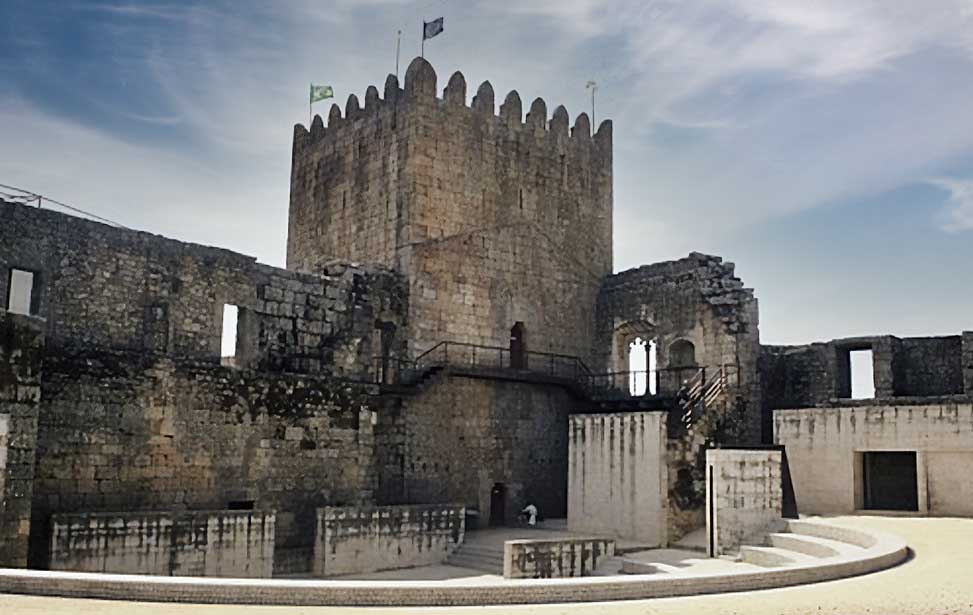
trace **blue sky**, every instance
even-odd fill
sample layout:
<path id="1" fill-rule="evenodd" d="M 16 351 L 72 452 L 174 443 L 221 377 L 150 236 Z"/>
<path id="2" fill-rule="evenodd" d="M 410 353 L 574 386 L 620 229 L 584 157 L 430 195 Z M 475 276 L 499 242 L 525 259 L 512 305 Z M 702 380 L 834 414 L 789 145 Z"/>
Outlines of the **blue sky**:
<path id="1" fill-rule="evenodd" d="M 292 124 L 307 121 L 308 82 L 332 84 L 340 103 L 394 71 L 395 33 L 402 28 L 402 70 L 418 51 L 420 19 L 445 16 L 445 33 L 426 46 L 442 87 L 453 70 L 463 70 L 471 89 L 488 78 L 501 99 L 515 87 L 526 102 L 541 95 L 551 108 L 564 103 L 572 117 L 589 108 L 585 81 L 598 80 L 598 116 L 615 122 L 615 264 L 617 270 L 700 251 L 724 255 L 761 300 L 761 336 L 766 343 L 794 343 L 860 334 L 951 334 L 973 327 L 973 34 L 973 3 L 969 0 L 883 1 L 730 0 L 662 1 L 525 0 L 515 3 L 465 1 L 325 0 L 158 2 L 0 0 L 0 182 L 28 188 L 133 226 L 180 239 L 227 247 L 279 266 L 284 262 Z"/>

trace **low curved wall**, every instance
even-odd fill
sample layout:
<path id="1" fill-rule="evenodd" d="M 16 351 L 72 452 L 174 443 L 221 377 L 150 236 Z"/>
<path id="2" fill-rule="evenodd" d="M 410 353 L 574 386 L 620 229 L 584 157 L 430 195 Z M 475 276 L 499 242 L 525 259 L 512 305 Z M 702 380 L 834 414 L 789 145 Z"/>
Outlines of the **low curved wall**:
<path id="1" fill-rule="evenodd" d="M 806 566 L 699 576 L 652 575 L 499 581 L 492 583 L 449 584 L 425 581 L 312 581 L 160 577 L 0 569 L 0 592 L 53 596 L 167 602 L 315 606 L 460 606 L 625 600 L 766 589 L 830 580 L 881 570 L 902 562 L 909 554 L 906 545 L 899 538 L 861 532 L 875 540 L 861 558 Z"/>

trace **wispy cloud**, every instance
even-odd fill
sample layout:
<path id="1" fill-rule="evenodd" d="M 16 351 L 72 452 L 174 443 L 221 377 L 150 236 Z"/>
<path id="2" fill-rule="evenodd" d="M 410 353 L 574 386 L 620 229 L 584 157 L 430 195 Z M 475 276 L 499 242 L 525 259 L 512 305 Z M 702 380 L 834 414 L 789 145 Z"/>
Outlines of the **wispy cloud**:
<path id="1" fill-rule="evenodd" d="M 945 209 L 942 213 L 942 229 L 948 232 L 955 233 L 969 231 L 973 231 L 973 179 L 935 178 L 927 182 L 948 192 L 948 196 Z"/>

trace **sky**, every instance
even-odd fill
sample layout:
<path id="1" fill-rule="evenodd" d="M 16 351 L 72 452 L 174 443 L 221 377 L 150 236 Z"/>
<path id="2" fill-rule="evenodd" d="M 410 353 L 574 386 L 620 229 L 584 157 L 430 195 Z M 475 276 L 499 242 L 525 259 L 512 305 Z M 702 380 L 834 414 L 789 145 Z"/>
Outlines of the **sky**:
<path id="1" fill-rule="evenodd" d="M 284 266 L 292 125 L 307 122 L 308 83 L 331 84 L 340 103 L 395 72 L 396 31 L 401 30 L 401 73 L 418 52 L 421 20 L 445 17 L 445 32 L 426 44 L 426 56 L 438 73 L 440 90 L 454 70 L 462 70 L 472 91 L 489 78 L 500 100 L 513 88 L 527 101 L 543 96 L 549 110 L 564 103 L 572 117 L 591 108 L 587 81 L 597 81 L 596 120 L 614 120 L 615 270 L 622 270 L 699 251 L 724 256 L 760 300 L 763 343 L 801 343 L 857 335 L 950 335 L 973 326 L 973 0 L 722 0 L 666 1 L 521 0 L 515 3 L 467 0 L 311 0 L 174 2 L 0 0 L 0 183 L 25 188 L 142 230 L 248 253 L 271 265 Z"/>

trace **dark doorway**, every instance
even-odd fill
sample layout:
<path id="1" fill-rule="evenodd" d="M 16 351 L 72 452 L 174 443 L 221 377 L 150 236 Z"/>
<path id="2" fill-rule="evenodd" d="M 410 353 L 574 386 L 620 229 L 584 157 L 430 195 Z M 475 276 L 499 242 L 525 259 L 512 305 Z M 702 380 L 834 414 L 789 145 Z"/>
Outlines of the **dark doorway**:
<path id="1" fill-rule="evenodd" d="M 491 491 L 491 500 L 489 525 L 492 527 L 505 526 L 506 487 L 503 483 L 495 483 Z"/>
<path id="2" fill-rule="evenodd" d="M 519 321 L 511 328 L 510 337 L 510 367 L 517 369 L 527 369 L 527 345 L 525 328 L 524 323 Z"/>
<path id="3" fill-rule="evenodd" d="M 917 473 L 916 452 L 866 452 L 862 454 L 863 468 L 864 508 L 870 510 L 887 510 L 918 511 Z"/>

